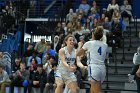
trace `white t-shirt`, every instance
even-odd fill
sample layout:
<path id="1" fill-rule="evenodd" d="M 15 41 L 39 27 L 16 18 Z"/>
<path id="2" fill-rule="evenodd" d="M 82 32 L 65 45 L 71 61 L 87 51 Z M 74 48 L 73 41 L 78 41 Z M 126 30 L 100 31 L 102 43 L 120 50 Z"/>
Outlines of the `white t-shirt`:
<path id="1" fill-rule="evenodd" d="M 94 41 L 89 41 L 84 44 L 82 48 L 85 50 L 87 50 L 88 56 L 87 55 L 88 61 L 87 65 L 88 64 L 103 64 L 104 66 L 104 62 L 106 57 L 107 47 L 108 47 L 106 43 L 101 42 L 103 41 L 96 40 L 92 40 Z"/>

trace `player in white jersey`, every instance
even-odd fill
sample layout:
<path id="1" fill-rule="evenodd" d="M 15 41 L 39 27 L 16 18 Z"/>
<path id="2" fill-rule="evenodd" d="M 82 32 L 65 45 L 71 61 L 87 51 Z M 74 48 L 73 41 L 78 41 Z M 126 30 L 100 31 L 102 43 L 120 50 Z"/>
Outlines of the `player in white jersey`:
<path id="1" fill-rule="evenodd" d="M 82 68 L 85 68 L 85 66 L 83 66 L 83 65 L 80 61 L 80 56 L 86 53 L 85 52 L 89 53 L 88 54 L 88 58 L 87 56 L 88 60 L 87 64 L 88 66 L 88 73 L 90 84 L 91 84 L 90 93 L 101 93 L 101 85 L 104 80 L 106 75 L 106 71 L 105 64 L 104 62 L 106 57 L 107 47 L 108 47 L 106 43 L 102 42 L 101 39 L 103 35 L 103 27 L 99 26 L 94 30 L 94 31 L 92 35 L 93 40 L 91 41 L 86 42 L 80 50 L 78 51 L 77 56 L 77 65 Z"/>
<path id="2" fill-rule="evenodd" d="M 58 65 L 56 74 L 55 78 L 57 86 L 56 91 L 55 89 L 55 93 L 62 93 L 62 91 L 64 83 L 65 83 L 66 87 L 67 86 L 71 93 L 77 93 L 78 86 L 77 85 L 77 80 L 75 75 L 74 72 L 76 69 L 75 63 L 76 59 L 76 51 L 74 47 L 74 40 L 73 36 L 69 35 L 65 38 L 65 40 L 64 41 L 66 46 L 60 49 L 59 52 L 59 65 Z"/>

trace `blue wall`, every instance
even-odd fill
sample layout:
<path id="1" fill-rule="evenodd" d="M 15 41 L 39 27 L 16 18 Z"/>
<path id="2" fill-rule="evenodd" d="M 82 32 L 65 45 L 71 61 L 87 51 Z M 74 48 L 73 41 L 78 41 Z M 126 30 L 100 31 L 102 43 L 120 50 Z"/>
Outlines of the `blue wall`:
<path id="1" fill-rule="evenodd" d="M 140 19 L 140 0 L 132 0 L 133 4 L 133 16 L 138 16 L 136 17 Z"/>

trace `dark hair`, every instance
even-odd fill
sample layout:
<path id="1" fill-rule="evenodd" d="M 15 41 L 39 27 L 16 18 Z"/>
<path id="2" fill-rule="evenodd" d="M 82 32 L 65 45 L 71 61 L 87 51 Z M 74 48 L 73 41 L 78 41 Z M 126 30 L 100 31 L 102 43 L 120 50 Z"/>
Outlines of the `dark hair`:
<path id="1" fill-rule="evenodd" d="M 37 61 L 36 58 L 32 57 L 34 58 L 31 58 L 30 62 L 32 62 L 32 59 L 34 59 L 34 60 L 37 65 Z"/>
<path id="2" fill-rule="evenodd" d="M 55 60 L 55 57 L 53 56 L 49 56 L 49 59 L 51 59 L 51 58 Z"/>
<path id="3" fill-rule="evenodd" d="M 94 36 L 95 41 L 96 40 L 100 40 L 103 36 L 103 27 L 101 26 L 97 26 L 93 32 Z"/>

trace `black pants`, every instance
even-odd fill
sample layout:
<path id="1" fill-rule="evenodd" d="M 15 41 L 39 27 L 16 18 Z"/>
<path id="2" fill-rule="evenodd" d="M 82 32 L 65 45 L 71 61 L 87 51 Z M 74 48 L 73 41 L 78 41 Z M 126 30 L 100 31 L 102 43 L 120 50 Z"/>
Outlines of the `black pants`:
<path id="1" fill-rule="evenodd" d="M 23 87 L 22 85 L 22 81 L 16 82 L 18 81 L 12 81 L 10 87 L 10 89 L 11 93 L 15 93 L 14 90 L 14 86 L 21 87 Z M 24 87 L 24 91 L 24 93 L 27 93 L 27 87 Z"/>

